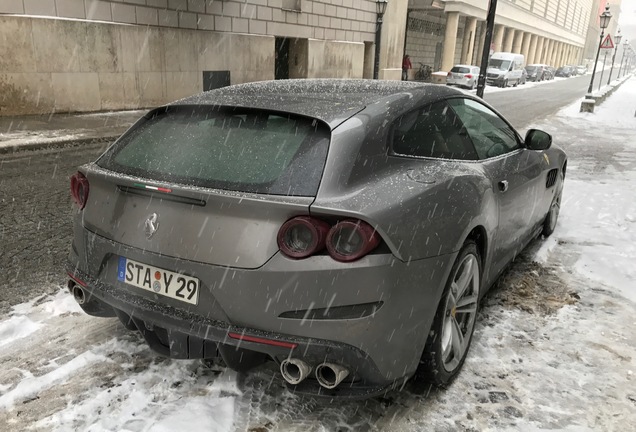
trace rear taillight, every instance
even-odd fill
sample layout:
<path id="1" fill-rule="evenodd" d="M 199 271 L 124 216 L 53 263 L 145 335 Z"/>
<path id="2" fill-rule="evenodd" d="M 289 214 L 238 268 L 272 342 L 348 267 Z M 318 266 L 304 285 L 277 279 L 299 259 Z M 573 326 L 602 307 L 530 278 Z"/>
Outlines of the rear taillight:
<path id="1" fill-rule="evenodd" d="M 367 223 L 356 219 L 349 219 L 341 221 L 332 226 L 326 222 L 319 219 L 307 216 L 299 216 L 289 220 L 280 228 L 277 239 L 279 247 L 282 253 L 289 257 L 297 259 L 306 258 L 320 252 L 326 247 L 329 254 L 333 259 L 343 262 L 350 262 L 362 258 L 378 246 L 380 242 L 380 237 L 374 229 Z"/>
<path id="2" fill-rule="evenodd" d="M 70 191 L 73 199 L 78 206 L 80 210 L 84 208 L 87 202 L 89 193 L 89 183 L 87 179 L 82 173 L 78 172 L 71 177 L 70 187 Z"/>
<path id="3" fill-rule="evenodd" d="M 358 220 L 345 220 L 337 223 L 329 232 L 326 243 L 328 252 L 335 260 L 345 262 L 354 261 L 366 255 L 378 246 L 380 240 L 379 236 L 373 228 L 365 222 Z"/>
<path id="4" fill-rule="evenodd" d="M 471 74 L 467 74 L 466 73 L 465 78 L 472 79 L 473 77 L 473 75 Z"/>
<path id="5" fill-rule="evenodd" d="M 326 237 L 330 227 L 327 223 L 321 220 L 307 216 L 301 216 L 288 220 L 280 229 L 277 238 L 279 248 L 287 256 L 298 259 L 310 256 L 324 249 L 325 245 Z"/>
<path id="6" fill-rule="evenodd" d="M 452 76 L 452 72 L 448 72 L 447 75 L 447 77 L 451 77 Z"/>

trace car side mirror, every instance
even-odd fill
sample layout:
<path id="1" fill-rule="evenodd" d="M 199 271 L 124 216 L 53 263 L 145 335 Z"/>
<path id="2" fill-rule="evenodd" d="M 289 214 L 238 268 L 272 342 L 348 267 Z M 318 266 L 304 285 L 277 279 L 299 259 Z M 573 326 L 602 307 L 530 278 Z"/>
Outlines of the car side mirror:
<path id="1" fill-rule="evenodd" d="M 551 135 L 543 131 L 536 129 L 530 129 L 526 134 L 524 142 L 526 147 L 531 150 L 545 150 L 549 149 L 552 143 L 552 139 Z"/>

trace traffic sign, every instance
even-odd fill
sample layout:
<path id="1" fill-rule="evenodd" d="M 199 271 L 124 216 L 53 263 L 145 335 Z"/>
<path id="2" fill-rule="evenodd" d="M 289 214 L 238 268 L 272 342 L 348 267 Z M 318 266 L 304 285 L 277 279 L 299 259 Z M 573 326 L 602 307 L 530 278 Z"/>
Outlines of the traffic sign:
<path id="1" fill-rule="evenodd" d="M 614 45 L 610 34 L 608 33 L 605 38 L 601 44 L 600 48 L 613 49 L 614 47 Z"/>

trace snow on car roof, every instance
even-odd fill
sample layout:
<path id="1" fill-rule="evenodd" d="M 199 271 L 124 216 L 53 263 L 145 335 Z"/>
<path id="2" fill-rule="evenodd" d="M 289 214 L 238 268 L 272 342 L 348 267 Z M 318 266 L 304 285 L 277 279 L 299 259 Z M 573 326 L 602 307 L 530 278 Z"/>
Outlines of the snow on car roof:
<path id="1" fill-rule="evenodd" d="M 326 122 L 332 129 L 367 106 L 399 94 L 425 96 L 430 94 L 431 100 L 458 93 L 458 91 L 444 86 L 418 82 L 351 79 L 294 79 L 290 80 L 264 81 L 230 86 L 205 92 L 177 101 L 174 105 L 219 105 L 278 110 L 320 119 Z"/>

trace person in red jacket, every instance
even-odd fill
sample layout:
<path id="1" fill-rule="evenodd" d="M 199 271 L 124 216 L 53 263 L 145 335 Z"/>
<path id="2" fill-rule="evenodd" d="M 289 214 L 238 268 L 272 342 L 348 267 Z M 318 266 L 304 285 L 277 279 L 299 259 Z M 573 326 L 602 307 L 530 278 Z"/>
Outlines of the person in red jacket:
<path id="1" fill-rule="evenodd" d="M 407 79 L 408 81 L 408 70 L 412 68 L 412 64 L 410 60 L 410 58 L 408 54 L 407 54 L 403 57 L 402 72 L 402 80 L 406 81 Z"/>

